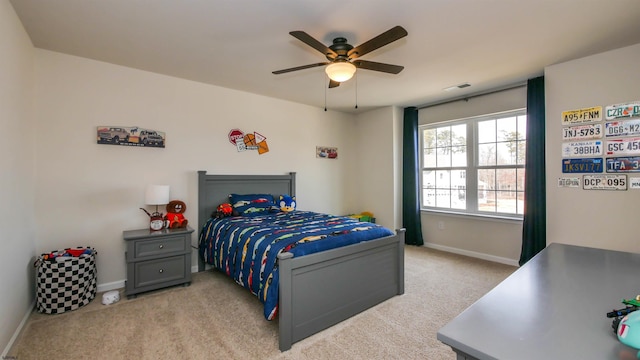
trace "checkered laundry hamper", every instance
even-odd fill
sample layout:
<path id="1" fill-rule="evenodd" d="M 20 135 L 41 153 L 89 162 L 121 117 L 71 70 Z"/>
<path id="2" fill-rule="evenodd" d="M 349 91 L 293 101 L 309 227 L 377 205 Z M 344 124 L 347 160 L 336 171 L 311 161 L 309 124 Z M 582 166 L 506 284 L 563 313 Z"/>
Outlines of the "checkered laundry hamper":
<path id="1" fill-rule="evenodd" d="M 55 259 L 44 260 L 47 254 L 42 254 L 36 262 L 37 276 L 36 307 L 40 313 L 57 314 L 76 309 L 87 304 L 96 297 L 97 289 L 97 274 L 95 258 L 97 251 L 89 247 L 79 247 L 72 250 L 87 249 L 84 254 L 74 257 L 59 256 Z M 63 254 L 72 248 L 68 248 L 53 253 Z"/>

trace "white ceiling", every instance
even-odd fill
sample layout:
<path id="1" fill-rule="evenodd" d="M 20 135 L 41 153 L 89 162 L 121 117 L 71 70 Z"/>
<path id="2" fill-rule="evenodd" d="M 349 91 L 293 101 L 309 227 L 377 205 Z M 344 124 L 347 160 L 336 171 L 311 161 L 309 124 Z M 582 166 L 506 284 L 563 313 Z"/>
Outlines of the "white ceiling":
<path id="1" fill-rule="evenodd" d="M 640 43 L 640 0 L 234 0 L 10 0 L 36 47 L 191 80 L 311 105 L 322 108 L 327 104 L 328 109 L 350 112 L 360 112 L 384 105 L 418 106 L 512 85 L 542 74 L 545 66 L 621 47 Z M 364 60 L 402 65 L 406 68 L 397 75 L 359 69 L 355 80 L 351 80 L 334 89 L 326 89 L 327 81 L 322 67 L 275 75 L 271 71 L 325 61 L 323 55 L 290 35 L 289 31 L 302 30 L 328 46 L 336 36 L 346 37 L 351 45 L 356 46 L 397 25 L 402 25 L 408 32 L 408 36 L 363 56 Z M 472 85 L 464 90 L 445 92 L 444 88 L 466 82 Z"/>

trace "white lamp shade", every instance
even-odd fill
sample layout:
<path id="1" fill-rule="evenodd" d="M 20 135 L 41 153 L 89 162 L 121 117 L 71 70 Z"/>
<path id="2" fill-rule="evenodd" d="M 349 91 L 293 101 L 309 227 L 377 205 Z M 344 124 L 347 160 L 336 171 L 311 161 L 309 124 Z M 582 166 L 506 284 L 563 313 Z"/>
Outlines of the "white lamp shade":
<path id="1" fill-rule="evenodd" d="M 343 82 L 351 79 L 355 72 L 357 68 L 352 63 L 344 61 L 339 62 L 335 62 L 330 64 L 325 68 L 325 72 L 331 80 L 338 82 Z"/>
<path id="2" fill-rule="evenodd" d="M 170 193 L 170 186 L 166 185 L 150 185 L 146 187 L 145 198 L 145 204 L 150 205 L 164 205 L 169 203 Z"/>

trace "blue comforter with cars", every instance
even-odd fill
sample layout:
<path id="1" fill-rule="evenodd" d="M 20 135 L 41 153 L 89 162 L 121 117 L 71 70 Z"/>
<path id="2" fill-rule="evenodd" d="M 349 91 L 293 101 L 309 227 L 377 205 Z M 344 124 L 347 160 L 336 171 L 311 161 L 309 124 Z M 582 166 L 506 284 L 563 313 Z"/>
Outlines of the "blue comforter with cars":
<path id="1" fill-rule="evenodd" d="M 278 302 L 278 287 L 279 283 L 277 255 L 282 252 L 290 252 L 296 257 L 392 235 L 392 231 L 375 223 L 361 222 L 353 218 L 297 210 L 290 212 L 280 212 L 248 217 L 241 216 L 209 219 L 204 225 L 200 233 L 199 252 L 205 261 L 234 279 L 237 283 L 248 289 L 264 303 L 264 315 L 267 320 L 273 320 L 277 314 Z"/>

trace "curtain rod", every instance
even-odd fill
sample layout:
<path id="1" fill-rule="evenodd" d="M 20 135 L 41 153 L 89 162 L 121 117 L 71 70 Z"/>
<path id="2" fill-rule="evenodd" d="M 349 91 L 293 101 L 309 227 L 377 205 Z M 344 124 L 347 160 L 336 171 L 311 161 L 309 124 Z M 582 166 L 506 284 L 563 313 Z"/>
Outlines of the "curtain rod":
<path id="1" fill-rule="evenodd" d="M 524 83 L 519 83 L 500 88 L 493 89 L 488 91 L 475 93 L 465 96 L 463 96 L 430 104 L 425 104 L 417 107 L 417 110 L 428 108 L 460 101 L 467 101 L 473 98 L 479 97 L 487 95 L 501 92 L 527 86 L 527 82 L 522 82 Z"/>

